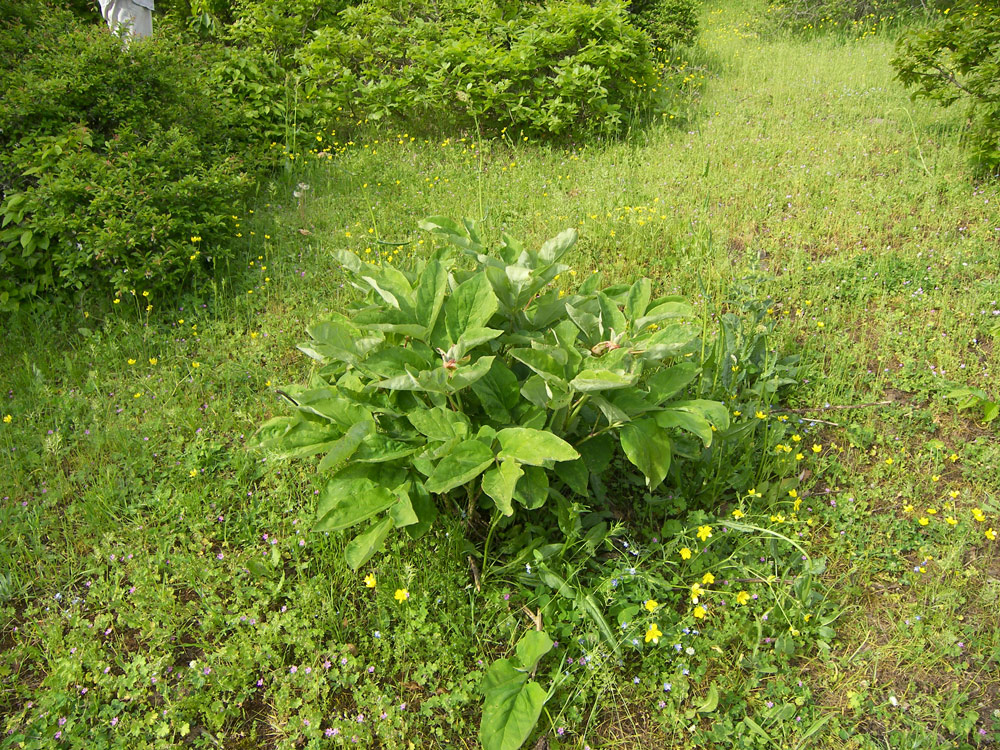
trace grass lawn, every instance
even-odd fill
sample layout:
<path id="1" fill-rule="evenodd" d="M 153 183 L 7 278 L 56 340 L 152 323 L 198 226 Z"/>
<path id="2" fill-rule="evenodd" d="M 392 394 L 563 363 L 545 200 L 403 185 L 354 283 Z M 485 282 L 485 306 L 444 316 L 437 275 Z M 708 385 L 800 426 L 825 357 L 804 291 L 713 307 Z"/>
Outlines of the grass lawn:
<path id="1" fill-rule="evenodd" d="M 687 86 L 698 93 L 688 112 L 617 142 L 555 148 L 519 140 L 477 142 L 475 134 L 431 141 L 393 128 L 347 144 L 325 133 L 314 157 L 263 191 L 252 211 L 234 209 L 233 230 L 247 238 L 247 265 L 180 299 L 95 299 L 77 309 L 8 321 L 0 345 L 0 747 L 134 748 L 477 747 L 482 676 L 539 618 L 559 645 L 541 665 L 538 680 L 558 683 L 539 720 L 538 748 L 953 748 L 1000 746 L 1000 447 L 995 423 L 1000 329 L 1000 188 L 971 180 L 960 146 L 962 112 L 910 101 L 892 75 L 893 35 L 801 39 L 763 33 L 756 4 L 710 0 Z M 484 236 L 495 243 L 503 230 L 535 246 L 568 226 L 579 229 L 567 290 L 597 269 L 612 283 L 649 275 L 664 293 L 684 294 L 711 321 L 759 303 L 769 351 L 801 355 L 800 384 L 767 414 L 733 414 L 761 434 L 753 469 L 712 508 L 682 497 L 612 497 L 613 536 L 596 552 L 581 545 L 568 551 L 564 564 L 589 587 L 621 637 L 612 648 L 589 617 L 544 589 L 512 530 L 486 570 L 469 568 L 484 529 L 455 510 L 417 542 L 399 536 L 358 574 L 344 563 L 345 536 L 310 532 L 322 480 L 311 461 L 274 461 L 246 447 L 261 422 L 285 411 L 276 389 L 308 380 L 311 362 L 295 349 L 309 324 L 353 299 L 332 248 L 402 265 L 434 244 L 416 223 L 430 214 L 485 217 Z M 702 580 L 708 616 L 695 618 L 687 589 Z M 655 645 L 643 638 L 653 620 L 664 633 Z M 729 528 L 734 508 L 750 532 Z M 712 542 L 695 533 L 712 525 Z"/>

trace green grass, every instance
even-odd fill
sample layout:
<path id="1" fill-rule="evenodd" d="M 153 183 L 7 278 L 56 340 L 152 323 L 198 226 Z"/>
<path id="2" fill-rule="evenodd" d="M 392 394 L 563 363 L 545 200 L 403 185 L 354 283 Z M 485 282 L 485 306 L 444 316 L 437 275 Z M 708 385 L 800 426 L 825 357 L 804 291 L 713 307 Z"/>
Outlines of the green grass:
<path id="1" fill-rule="evenodd" d="M 616 281 L 645 275 L 717 312 L 742 284 L 766 301 L 777 324 L 774 349 L 800 353 L 809 372 L 790 405 L 805 457 L 786 471 L 804 503 L 797 513 L 777 483 L 759 500 L 744 492 L 708 512 L 725 516 L 740 501 L 754 523 L 794 538 L 826 566 L 812 610 L 783 583 L 799 552 L 759 535 L 719 543 L 683 568 L 672 539 L 661 539 L 662 509 L 623 510 L 623 535 L 638 557 L 618 544 L 595 579 L 604 602 L 663 603 L 660 628 L 698 627 L 675 657 L 672 640 L 616 659 L 591 638 L 586 622 L 568 625 L 559 656 L 575 660 L 540 724 L 553 746 L 921 748 L 984 746 L 1000 741 L 1000 557 L 984 530 L 1000 527 L 997 429 L 946 397 L 956 383 L 983 388 L 995 400 L 1000 327 L 1000 189 L 971 181 L 960 146 L 961 112 L 911 102 L 891 77 L 891 37 L 795 39 L 757 33 L 758 11 L 720 0 L 705 8 L 700 113 L 679 127 L 667 121 L 620 142 L 553 148 L 523 141 L 478 143 L 472 134 L 431 142 L 388 130 L 347 146 L 272 185 L 240 223 L 248 244 L 248 267 L 182 300 L 98 300 L 47 318 L 10 320 L 0 346 L 4 374 L 0 453 L 0 747 L 337 747 L 475 746 L 479 678 L 528 626 L 531 584 L 513 565 L 493 568 L 479 592 L 468 567 L 464 520 L 448 516 L 421 542 L 396 545 L 373 564 L 379 585 L 371 590 L 342 561 L 345 539 L 308 533 L 319 479 L 307 462 L 274 464 L 244 448 L 257 425 L 281 409 L 275 388 L 306 379 L 310 364 L 293 348 L 308 324 L 350 299 L 329 249 L 396 253 L 374 240 L 403 241 L 395 262 L 430 246 L 415 226 L 426 214 L 485 217 L 487 238 L 503 231 L 535 244 L 571 225 L 582 233 L 573 260 L 577 279 L 597 268 Z M 669 572 L 688 584 L 710 568 L 760 596 L 746 608 L 714 604 L 706 621 L 693 622 L 683 593 L 656 589 L 652 576 Z M 770 624 L 783 607 L 799 622 L 794 654 L 776 651 Z M 692 519 L 724 523 L 681 511 L 686 543 L 697 549 Z M 714 685 L 719 706 L 700 713 Z"/>

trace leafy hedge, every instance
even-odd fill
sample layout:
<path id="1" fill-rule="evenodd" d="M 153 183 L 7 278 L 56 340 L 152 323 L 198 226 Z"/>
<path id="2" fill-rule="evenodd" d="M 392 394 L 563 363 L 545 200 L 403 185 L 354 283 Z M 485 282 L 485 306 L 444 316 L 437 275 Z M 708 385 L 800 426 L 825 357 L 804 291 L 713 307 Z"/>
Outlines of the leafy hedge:
<path id="1" fill-rule="evenodd" d="M 902 83 L 913 90 L 914 96 L 928 98 L 946 106 L 962 101 L 968 105 L 967 142 L 974 167 L 982 174 L 1000 174 L 1000 6 L 994 3 L 967 3 L 951 10 L 936 23 L 926 28 L 915 28 L 902 36 L 897 46 L 897 55 L 892 62 Z"/>
<path id="2" fill-rule="evenodd" d="M 246 192 L 261 161 L 255 161 L 249 140 L 233 140 L 233 111 L 218 105 L 202 74 L 206 62 L 197 49 L 168 34 L 124 48 L 106 27 L 53 8 L 34 28 L 10 19 L 6 27 L 18 41 L 18 54 L 5 58 L 0 71 L 0 172 L 0 311 L 88 290 L 110 297 L 117 291 L 171 289 L 212 271 L 207 259 L 221 260 L 235 252 L 232 233 L 225 228 L 225 219 Z"/>

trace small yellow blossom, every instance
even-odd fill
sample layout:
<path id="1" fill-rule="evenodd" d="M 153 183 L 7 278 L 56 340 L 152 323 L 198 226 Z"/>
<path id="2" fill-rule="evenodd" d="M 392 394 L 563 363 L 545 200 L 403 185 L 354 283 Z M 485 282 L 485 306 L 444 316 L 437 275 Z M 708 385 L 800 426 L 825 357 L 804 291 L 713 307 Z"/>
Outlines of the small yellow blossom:
<path id="1" fill-rule="evenodd" d="M 408 600 L 410 595 L 407 589 L 397 589 L 394 594 L 394 597 L 398 602 L 402 602 Z"/>
<path id="2" fill-rule="evenodd" d="M 368 573 L 364 578 L 364 583 L 367 588 L 375 588 L 377 584 L 376 576 L 372 573 Z"/>
<path id="3" fill-rule="evenodd" d="M 813 453 L 820 453 L 822 449 L 822 445 L 820 444 L 813 444 L 812 449 Z"/>
<path id="4" fill-rule="evenodd" d="M 972 514 L 975 521 L 980 522 L 984 522 L 986 519 L 984 512 L 979 508 L 975 508 L 972 510 Z"/>
<path id="5" fill-rule="evenodd" d="M 761 497 L 761 493 L 754 488 L 751 488 L 748 492 L 748 496 L 757 498 Z"/>
<path id="6" fill-rule="evenodd" d="M 693 616 L 697 619 L 703 619 L 707 613 L 707 610 L 703 606 L 699 605 L 694 608 L 693 612 Z"/>
<path id="7" fill-rule="evenodd" d="M 130 366 L 135 364 L 137 360 L 133 358 L 129 358 L 126 363 Z"/>
<path id="8" fill-rule="evenodd" d="M 938 511 L 937 510 L 937 509 L 932 507 L 928 507 L 925 511 L 927 515 L 936 515 Z"/>
<path id="9" fill-rule="evenodd" d="M 198 368 L 200 367 L 200 363 L 196 361 L 192 361 L 191 366 L 194 368 Z"/>
<path id="10" fill-rule="evenodd" d="M 796 434 L 792 436 L 792 440 L 795 442 L 800 442 L 802 439 L 800 435 Z"/>
<path id="11" fill-rule="evenodd" d="M 778 523 L 785 523 L 785 517 L 781 514 L 771 515 L 770 518 L 771 522 Z"/>
<path id="12" fill-rule="evenodd" d="M 927 526 L 929 523 L 929 519 L 926 517 L 923 517 L 919 518 L 918 523 L 922 526 Z"/>
<path id="13" fill-rule="evenodd" d="M 732 511 L 732 517 L 737 520 L 738 520 L 744 517 L 744 512 L 738 508 Z"/>
<path id="14" fill-rule="evenodd" d="M 961 494 L 957 491 L 953 490 L 948 493 L 950 498 L 955 499 Z"/>
<path id="15" fill-rule="evenodd" d="M 885 459 L 885 463 L 888 465 L 892 465 L 894 462 L 894 460 L 890 457 L 889 457 Z"/>
<path id="16" fill-rule="evenodd" d="M 795 457 L 797 461 L 800 461 L 804 459 L 804 454 L 800 453 L 797 453 Z"/>
<path id="17" fill-rule="evenodd" d="M 959 458 L 957 454 L 954 453 L 949 456 L 949 460 L 953 462 L 956 462 Z"/>
<path id="18" fill-rule="evenodd" d="M 750 600 L 750 595 L 744 590 L 737 593 L 736 598 L 736 603 L 739 605 L 746 605 Z"/>
<path id="19" fill-rule="evenodd" d="M 702 584 L 709 585 L 715 582 L 715 576 L 710 572 L 706 572 L 703 576 L 702 580 Z"/>
<path id="20" fill-rule="evenodd" d="M 703 542 L 712 536 L 712 530 L 711 526 L 707 525 L 703 525 L 698 527 L 697 533 L 697 537 Z"/>
<path id="21" fill-rule="evenodd" d="M 653 599 L 648 599 L 644 604 L 645 609 L 650 612 L 654 611 L 658 608 L 659 604 Z"/>
<path id="22" fill-rule="evenodd" d="M 155 357 L 153 357 L 148 360 L 150 365 L 154 366 L 158 364 L 158 359 Z"/>
<path id="23" fill-rule="evenodd" d="M 198 473 L 197 469 L 192 469 L 189 473 L 190 478 L 191 477 L 195 477 L 199 474 Z"/>
<path id="24" fill-rule="evenodd" d="M 3 418 L 3 422 L 6 424 L 10 424 L 12 421 L 12 415 L 10 414 L 5 414 Z"/>
<path id="25" fill-rule="evenodd" d="M 911 504 L 906 504 L 903 509 L 905 513 L 910 513 L 914 512 L 914 506 Z"/>
<path id="26" fill-rule="evenodd" d="M 954 518 L 949 516 L 945 518 L 946 523 L 951 526 L 953 526 L 957 525 L 958 521 Z"/>
<path id="27" fill-rule="evenodd" d="M 932 475 L 932 481 L 936 482 L 940 481 L 941 478 L 940 475 Z"/>
<path id="28" fill-rule="evenodd" d="M 793 510 L 797 512 L 801 507 L 802 502 L 802 498 L 797 498 L 793 503 Z"/>
<path id="29" fill-rule="evenodd" d="M 704 590 L 699 583 L 695 583 L 691 586 L 690 593 L 691 599 L 693 603 L 697 603 L 699 601 L 699 597 L 704 593 Z"/>
<path id="30" fill-rule="evenodd" d="M 645 642 L 648 643 L 651 641 L 657 645 L 659 637 L 663 635 L 656 623 L 652 623 L 649 627 L 645 635 Z"/>
<path id="31" fill-rule="evenodd" d="M 766 420 L 767 419 L 767 415 L 762 411 L 759 410 L 755 412 L 755 417 L 762 420 Z"/>
<path id="32" fill-rule="evenodd" d="M 985 531 L 985 535 L 987 539 L 992 541 L 996 539 L 996 533 L 993 528 L 989 528 Z"/>
<path id="33" fill-rule="evenodd" d="M 684 547 L 679 550 L 680 557 L 684 560 L 690 559 L 692 555 L 692 552 L 688 547 Z"/>
<path id="34" fill-rule="evenodd" d="M 789 496 L 794 499 L 798 497 L 797 491 L 794 489 L 792 489 L 788 491 Z"/>

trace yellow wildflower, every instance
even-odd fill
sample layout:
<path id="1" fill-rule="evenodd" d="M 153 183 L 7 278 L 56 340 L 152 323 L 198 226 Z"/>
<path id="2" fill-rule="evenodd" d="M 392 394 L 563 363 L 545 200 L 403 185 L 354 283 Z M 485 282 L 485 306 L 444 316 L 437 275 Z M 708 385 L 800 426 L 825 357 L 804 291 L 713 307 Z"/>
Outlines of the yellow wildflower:
<path id="1" fill-rule="evenodd" d="M 996 531 L 992 528 L 990 528 L 985 531 L 986 538 L 992 541 L 996 539 Z"/>
<path id="2" fill-rule="evenodd" d="M 744 590 L 737 593 L 736 598 L 736 603 L 739 605 L 746 605 L 750 600 L 750 595 Z"/>
<path id="3" fill-rule="evenodd" d="M 688 547 L 684 547 L 679 550 L 680 557 L 684 560 L 690 559 L 692 555 L 692 552 Z"/>
<path id="4" fill-rule="evenodd" d="M 715 577 L 710 571 L 704 574 L 702 581 L 703 584 L 709 585 L 715 582 Z"/>
<path id="5" fill-rule="evenodd" d="M 918 523 L 922 526 L 927 526 L 929 523 L 929 519 L 926 517 L 921 517 L 918 521 Z"/>
<path id="6" fill-rule="evenodd" d="M 691 598 L 693 603 L 697 603 L 699 601 L 699 597 L 704 593 L 704 589 L 697 583 L 696 583 L 691 586 Z"/>
<path id="7" fill-rule="evenodd" d="M 737 520 L 741 519 L 745 515 L 743 511 L 738 508 L 732 511 L 732 517 Z"/>
<path id="8" fill-rule="evenodd" d="M 703 619 L 707 613 L 707 610 L 703 606 L 699 605 L 694 608 L 693 612 L 693 616 L 697 619 Z"/>
<path id="9" fill-rule="evenodd" d="M 647 611 L 652 612 L 658 608 L 659 604 L 655 600 L 651 599 L 645 602 L 644 606 Z"/>
<path id="10" fill-rule="evenodd" d="M 980 508 L 975 508 L 972 510 L 972 514 L 975 521 L 980 522 L 984 522 L 986 519 L 985 515 Z"/>
<path id="11" fill-rule="evenodd" d="M 648 643 L 651 641 L 657 645 L 659 637 L 663 635 L 656 623 L 652 623 L 649 627 L 645 635 L 645 642 Z"/>
<path id="12" fill-rule="evenodd" d="M 707 525 L 703 525 L 698 527 L 697 536 L 701 541 L 705 541 L 712 536 L 712 530 L 711 526 Z"/>
<path id="13" fill-rule="evenodd" d="M 408 600 L 410 595 L 407 589 L 397 589 L 394 594 L 394 597 L 398 602 L 402 602 Z"/>
<path id="14" fill-rule="evenodd" d="M 364 578 L 364 583 L 367 588 L 375 588 L 377 584 L 376 576 L 372 573 L 368 573 Z"/>

